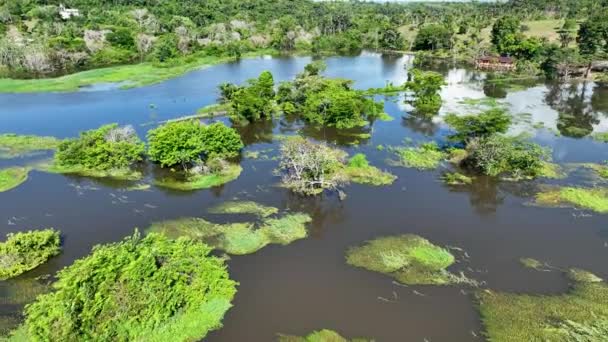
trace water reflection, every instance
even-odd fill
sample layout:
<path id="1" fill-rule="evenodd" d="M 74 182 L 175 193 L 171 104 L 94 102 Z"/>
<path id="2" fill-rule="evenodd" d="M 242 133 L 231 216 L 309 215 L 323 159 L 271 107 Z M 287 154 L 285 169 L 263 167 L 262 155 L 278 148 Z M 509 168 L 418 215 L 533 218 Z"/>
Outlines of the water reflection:
<path id="1" fill-rule="evenodd" d="M 558 112 L 557 128 L 562 135 L 575 138 L 581 138 L 586 136 L 593 132 L 595 125 L 599 124 L 598 113 L 593 106 L 592 97 L 594 92 L 595 84 L 588 82 L 577 83 L 564 84 L 554 83 L 548 85 L 548 90 L 545 96 L 545 100 L 547 104 Z"/>
<path id="2" fill-rule="evenodd" d="M 304 212 L 309 214 L 313 220 L 309 228 L 310 235 L 317 238 L 322 238 L 326 227 L 338 225 L 346 220 L 345 207 L 345 202 L 340 200 L 337 194 L 330 194 L 326 193 L 320 196 L 304 196 L 289 191 L 285 191 L 285 200 L 287 208 L 294 212 Z"/>
<path id="3" fill-rule="evenodd" d="M 433 136 L 437 134 L 440 127 L 433 119 L 423 115 L 410 114 L 402 118 L 401 123 L 402 126 L 407 128 L 414 132 L 422 134 L 429 137 Z"/>

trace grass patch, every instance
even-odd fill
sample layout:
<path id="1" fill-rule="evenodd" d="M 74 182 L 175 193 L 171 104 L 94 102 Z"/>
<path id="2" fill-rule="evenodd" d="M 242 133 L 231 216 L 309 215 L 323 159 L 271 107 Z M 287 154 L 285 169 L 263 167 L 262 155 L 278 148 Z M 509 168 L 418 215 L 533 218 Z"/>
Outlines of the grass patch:
<path id="1" fill-rule="evenodd" d="M 234 180 L 238 178 L 242 171 L 242 167 L 237 164 L 231 164 L 219 173 L 191 176 L 183 180 L 172 178 L 165 178 L 155 181 L 154 184 L 158 186 L 175 190 L 188 191 L 201 189 L 205 189 L 222 185 Z"/>
<path id="2" fill-rule="evenodd" d="M 433 142 L 429 143 L 424 143 L 417 147 L 396 148 L 392 148 L 399 158 L 399 164 L 405 167 L 414 168 L 420 170 L 428 170 L 435 169 L 439 166 L 446 156 L 444 152 L 440 150 L 437 144 Z"/>
<path id="3" fill-rule="evenodd" d="M 403 284 L 416 285 L 443 285 L 464 282 L 464 276 L 459 277 L 445 270 L 456 261 L 454 256 L 447 250 L 434 244 L 419 236 L 407 234 L 408 235 L 391 236 L 374 239 L 360 246 L 350 248 L 346 254 L 346 260 L 348 264 L 391 276 Z"/>
<path id="4" fill-rule="evenodd" d="M 51 150 L 56 149 L 61 141 L 59 139 L 52 137 L 28 135 L 4 134 L 0 134 L 0 158 L 12 158 L 28 154 L 33 152 Z"/>
<path id="5" fill-rule="evenodd" d="M 11 167 L 4 169 L 0 169 L 0 192 L 4 192 L 15 188 L 25 182 L 28 178 L 29 169 L 24 167 Z"/>
<path id="6" fill-rule="evenodd" d="M 227 112 L 230 107 L 230 103 L 226 103 L 224 104 L 214 104 L 203 107 L 197 110 L 197 113 L 193 115 L 189 115 L 167 120 L 164 122 L 167 123 L 173 122 L 188 121 L 194 119 L 198 119 L 211 118 L 219 116 L 223 116 L 227 114 Z"/>
<path id="7" fill-rule="evenodd" d="M 316 331 L 304 337 L 295 336 L 291 335 L 287 335 L 279 334 L 278 339 L 279 342 L 372 342 L 374 341 L 362 338 L 346 339 L 336 332 L 331 330 L 324 329 L 319 331 Z"/>
<path id="8" fill-rule="evenodd" d="M 347 178 L 354 183 L 365 184 L 377 186 L 388 185 L 392 184 L 398 177 L 388 172 L 383 171 L 369 164 L 365 155 L 360 153 L 352 157 L 343 171 Z"/>
<path id="9" fill-rule="evenodd" d="M 557 207 L 570 206 L 574 206 L 578 208 L 591 210 L 600 214 L 608 213 L 608 188 L 588 188 L 566 187 L 551 189 L 537 193 L 535 203 L 542 206 Z"/>
<path id="10" fill-rule="evenodd" d="M 149 62 L 132 65 L 126 65 L 90 70 L 55 78 L 37 79 L 12 79 L 6 78 L 0 79 L 0 93 L 52 92 L 63 92 L 76 91 L 80 88 L 100 83 L 124 83 L 122 89 L 131 88 L 154 84 L 177 77 L 194 70 L 234 60 L 234 57 L 202 56 L 188 56 L 165 65 L 160 65 Z M 244 54 L 243 57 L 253 57 L 273 53 L 273 50 L 262 50 Z"/>
<path id="11" fill-rule="evenodd" d="M 608 143 L 608 132 L 603 132 L 601 133 L 594 133 L 592 136 L 593 139 L 600 142 Z"/>
<path id="12" fill-rule="evenodd" d="M 581 341 L 608 341 L 608 287 L 606 283 L 599 282 L 594 278 L 591 282 L 583 278 L 578 280 L 572 289 L 566 294 L 550 296 L 532 295 L 525 295 L 495 292 L 487 290 L 479 293 L 479 305 L 487 339 L 494 342 L 527 341 L 551 341 L 558 342 Z"/>
<path id="13" fill-rule="evenodd" d="M 267 217 L 278 213 L 278 208 L 263 205 L 256 202 L 250 201 L 227 201 L 229 202 L 224 202 L 208 210 L 211 214 L 250 214 L 255 215 L 261 217 Z"/>
<path id="14" fill-rule="evenodd" d="M 312 219 L 306 214 L 289 214 L 279 218 L 267 218 L 258 224 L 252 223 L 240 223 L 218 224 L 210 222 L 200 218 L 184 218 L 154 223 L 147 231 L 161 233 L 171 238 L 185 236 L 203 241 L 216 248 L 231 254 L 240 255 L 251 254 L 270 244 L 277 244 L 286 245 L 307 236 L 306 226 Z"/>
<path id="15" fill-rule="evenodd" d="M 473 180 L 471 177 L 465 175 L 458 172 L 448 172 L 444 174 L 443 174 L 441 178 L 443 182 L 449 185 L 468 185 L 472 184 Z"/>
<path id="16" fill-rule="evenodd" d="M 608 164 L 586 163 L 576 165 L 578 166 L 589 169 L 593 170 L 598 175 L 603 178 L 607 178 L 608 180 Z"/>
<path id="17" fill-rule="evenodd" d="M 60 233 L 52 229 L 45 229 L 45 230 L 22 232 L 14 234 L 8 234 L 5 242 L 0 243 L 0 280 L 5 280 L 19 275 L 35 268 L 47 261 L 50 258 L 59 254 L 61 250 L 60 243 Z"/>
<path id="18" fill-rule="evenodd" d="M 37 170 L 50 173 L 79 175 L 79 176 L 95 178 L 108 178 L 117 180 L 132 181 L 136 181 L 142 179 L 143 175 L 141 172 L 133 170 L 129 168 L 124 168 L 105 170 L 90 169 L 81 165 L 67 166 L 62 166 L 55 163 L 44 163 L 34 166 Z"/>
<path id="19" fill-rule="evenodd" d="M 555 179 L 562 179 L 567 177 L 567 173 L 562 169 L 560 165 L 554 163 L 543 161 L 542 160 L 542 164 L 538 174 L 538 177 L 544 178 Z"/>

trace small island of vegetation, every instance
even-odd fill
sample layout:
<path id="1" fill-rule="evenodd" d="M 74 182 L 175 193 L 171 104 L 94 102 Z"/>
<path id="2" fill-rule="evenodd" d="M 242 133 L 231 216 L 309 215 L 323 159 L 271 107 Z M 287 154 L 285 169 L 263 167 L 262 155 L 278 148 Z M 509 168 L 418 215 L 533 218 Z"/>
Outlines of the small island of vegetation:
<path id="1" fill-rule="evenodd" d="M 358 338 L 348 339 L 343 337 L 339 334 L 332 330 L 325 329 L 313 332 L 310 334 L 304 337 L 289 335 L 279 334 L 278 342 L 374 342 L 374 340 L 364 339 L 366 338 Z"/>
<path id="2" fill-rule="evenodd" d="M 46 262 L 50 258 L 59 254 L 61 250 L 61 246 L 60 233 L 53 229 L 46 229 L 35 231 L 21 232 L 13 234 L 8 234 L 5 242 L 0 243 L 0 280 L 5 280 L 19 275 L 35 268 Z"/>
<path id="3" fill-rule="evenodd" d="M 21 156 L 25 156 L 31 153 L 40 151 L 53 150 L 59 146 L 60 140 L 56 138 L 52 137 L 28 135 L 22 135 L 10 134 L 0 134 L 0 159 L 7 158 L 13 158 Z"/>
<path id="4" fill-rule="evenodd" d="M 0 193 L 13 189 L 24 183 L 28 178 L 29 169 L 25 167 L 9 167 L 11 168 L 0 169 Z"/>
<path id="5" fill-rule="evenodd" d="M 25 309 L 26 322 L 12 334 L 12 340 L 53 340 L 60 341 L 91 339 L 166 341 L 190 341 L 204 338 L 208 332 L 219 328 L 224 314 L 231 306 L 231 302 L 236 292 L 236 283 L 230 279 L 223 260 L 209 255 L 211 249 L 202 243 L 185 238 L 171 240 L 159 234 L 150 234 L 142 239 L 137 233 L 121 242 L 95 247 L 91 254 L 59 272 L 51 293 L 41 295 Z M 87 289 L 89 295 L 83 294 L 82 289 Z"/>
<path id="6" fill-rule="evenodd" d="M 444 285 L 462 283 L 475 284 L 475 281 L 467 278 L 462 274 L 458 275 L 449 272 L 445 269 L 455 263 L 456 259 L 448 250 L 433 244 L 420 236 L 411 235 L 381 237 L 367 242 L 364 245 L 350 248 L 346 254 L 346 261 L 350 265 L 389 275 L 405 285 Z"/>

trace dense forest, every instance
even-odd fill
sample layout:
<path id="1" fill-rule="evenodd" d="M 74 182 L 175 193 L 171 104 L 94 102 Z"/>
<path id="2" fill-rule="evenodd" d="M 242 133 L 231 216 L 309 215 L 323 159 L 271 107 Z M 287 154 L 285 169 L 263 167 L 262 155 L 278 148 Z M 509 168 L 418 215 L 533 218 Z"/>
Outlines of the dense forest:
<path id="1" fill-rule="evenodd" d="M 228 56 L 237 58 L 248 52 L 269 51 L 284 53 L 329 54 L 356 52 L 365 49 L 388 51 L 421 51 L 437 56 L 450 56 L 468 60 L 487 54 L 506 54 L 519 58 L 518 71 L 570 75 L 570 68 L 587 64 L 605 52 L 606 23 L 605 0 L 514 0 L 506 2 L 436 3 L 417 3 L 342 1 L 280 0 L 219 1 L 121 0 L 1 0 L 0 5 L 0 72 L 5 76 L 22 78 L 43 77 L 108 66 L 149 62 L 159 66 L 174 65 L 206 56 Z M 560 27 L 549 27 L 559 36 L 554 40 L 525 34 L 530 29 L 524 22 L 530 20 L 554 20 Z"/>

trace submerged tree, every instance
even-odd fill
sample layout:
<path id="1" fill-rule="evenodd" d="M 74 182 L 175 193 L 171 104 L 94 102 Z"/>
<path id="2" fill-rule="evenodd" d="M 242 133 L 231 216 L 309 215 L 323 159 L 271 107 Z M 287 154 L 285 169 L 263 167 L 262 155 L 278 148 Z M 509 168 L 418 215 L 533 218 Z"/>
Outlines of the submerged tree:
<path id="1" fill-rule="evenodd" d="M 116 124 L 110 124 L 99 128 L 81 133 L 79 138 L 66 140 L 59 145 L 55 158 L 55 162 L 58 166 L 65 167 L 83 167 L 87 169 L 100 170 L 106 170 L 126 168 L 142 160 L 145 148 L 144 143 L 140 140 L 132 126 L 126 126 L 120 127 Z"/>
<path id="2" fill-rule="evenodd" d="M 498 133 L 505 133 L 511 124 L 511 116 L 502 108 L 494 108 L 478 114 L 459 116 L 455 114 L 448 114 L 445 118 L 445 122 L 458 132 L 449 138 L 449 139 L 465 143 L 474 138 L 485 137 Z"/>
<path id="3" fill-rule="evenodd" d="M 248 80 L 248 85 L 235 89 L 234 87 L 226 86 L 221 86 L 222 96 L 231 101 L 231 118 L 235 121 L 255 122 L 263 119 L 267 119 L 271 118 L 274 108 L 273 100 L 275 95 L 274 88 L 274 80 L 272 75 L 269 71 L 265 71 L 260 74 L 258 78 Z"/>
<path id="4" fill-rule="evenodd" d="M 406 82 L 405 87 L 406 88 L 413 92 L 415 99 L 411 102 L 415 108 L 417 113 L 429 116 L 436 115 L 441 107 L 442 103 L 442 100 L 439 92 L 445 83 L 443 76 L 437 72 L 429 71 L 424 71 L 417 69 L 412 69 L 408 74 L 408 82 Z"/>
<path id="5" fill-rule="evenodd" d="M 314 143 L 301 137 L 294 137 L 285 141 L 281 147 L 280 168 L 283 184 L 295 192 L 307 195 L 312 195 L 320 193 L 325 189 L 337 191 L 347 181 L 339 171 L 343 166 L 346 157 L 346 153 L 340 150 L 333 149 L 325 144 L 319 143 Z"/>

